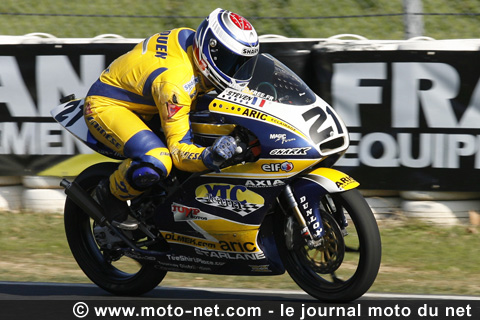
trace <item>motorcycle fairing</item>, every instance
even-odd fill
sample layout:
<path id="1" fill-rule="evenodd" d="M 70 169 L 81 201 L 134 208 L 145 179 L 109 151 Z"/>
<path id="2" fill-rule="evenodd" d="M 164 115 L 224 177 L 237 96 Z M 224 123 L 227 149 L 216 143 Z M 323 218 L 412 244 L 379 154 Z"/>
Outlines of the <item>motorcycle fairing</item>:
<path id="1" fill-rule="evenodd" d="M 260 70 L 254 74 L 250 85 L 251 89 L 241 92 L 227 89 L 215 98 L 208 98 L 208 109 L 199 108 L 192 118 L 192 131 L 211 139 L 231 132 L 238 126 L 248 129 L 259 140 L 260 150 L 254 162 L 244 162 L 222 169 L 220 173 L 212 172 L 192 176 L 178 188 L 166 188 L 171 192 L 161 204 L 155 204 L 155 228 L 172 249 L 168 254 L 143 257 L 126 249 L 125 254 L 139 260 L 155 260 L 158 268 L 166 270 L 228 274 L 282 274 L 285 270 L 278 254 L 272 231 L 272 208 L 286 184 L 290 184 L 301 210 L 308 210 L 312 206 L 318 208 L 320 195 L 330 192 L 340 192 L 356 187 L 358 183 L 344 174 L 334 170 L 321 168 L 308 172 L 315 167 L 334 164 L 329 159 L 337 159 L 348 147 L 348 130 L 332 109 L 300 80 L 292 74 Z M 83 99 L 61 105 L 52 111 L 53 117 L 75 136 L 99 153 L 105 154 L 100 145 L 89 135 L 83 116 Z M 261 55 L 259 62 L 266 58 L 264 67 L 278 72 L 278 62 L 274 58 Z M 320 228 L 314 221 L 322 221 L 318 209 L 311 225 L 311 234 Z M 310 206 L 303 208 L 306 202 Z"/>
<path id="2" fill-rule="evenodd" d="M 83 119 L 83 113 L 84 99 L 77 99 L 62 104 L 52 109 L 50 112 L 53 118 L 65 128 L 73 135 L 80 140 L 84 142 L 88 140 L 88 129 L 86 123 Z"/>
<path id="3" fill-rule="evenodd" d="M 294 108 L 286 106 L 280 108 L 278 104 L 268 109 L 269 104 L 268 100 L 262 107 L 257 106 L 254 104 L 248 104 L 249 99 L 243 100 L 232 98 L 229 94 L 230 90 L 227 90 L 218 96 L 215 100 L 211 102 L 209 108 L 210 112 L 221 114 L 224 116 L 231 115 L 231 116 L 257 120 L 260 122 L 267 122 L 270 129 L 273 126 L 286 129 L 304 139 L 309 138 L 302 131 L 298 129 L 299 126 L 288 122 L 277 117 L 274 113 L 293 115 L 295 110 L 298 115 L 299 110 L 308 110 L 308 106 L 296 106 Z M 241 96 L 251 98 L 252 101 L 255 97 L 246 93 Z"/>
<path id="4" fill-rule="evenodd" d="M 226 168 L 219 173 L 213 172 L 208 175 L 219 177 L 272 178 L 287 179 L 294 176 L 315 165 L 327 158 L 337 159 L 347 149 L 349 142 L 348 131 L 336 114 L 326 103 L 317 96 L 313 104 L 309 105 L 292 105 L 276 103 L 262 99 L 248 93 L 241 93 L 227 89 L 210 102 L 209 112 L 202 111 L 203 117 L 196 117 L 195 125 L 200 127 L 203 121 L 213 121 L 225 125 L 238 126 L 249 129 L 258 139 L 261 150 L 257 161 L 244 163 Z M 216 127 L 210 126 L 210 135 Z M 276 166 L 281 168 L 272 170 Z"/>
<path id="5" fill-rule="evenodd" d="M 217 124 L 201 123 L 191 122 L 191 127 L 194 134 L 200 136 L 207 138 L 214 139 L 221 136 L 226 135 L 230 135 L 234 129 L 236 125 L 226 124 Z"/>
<path id="6" fill-rule="evenodd" d="M 269 233 L 260 229 L 269 224 L 262 221 L 269 217 L 267 208 L 262 203 L 272 203 L 283 189 L 285 180 L 278 180 L 276 187 L 247 188 L 245 179 L 224 179 L 221 183 L 216 179 L 205 176 L 199 176 L 176 195 L 180 200 L 162 206 L 162 213 L 158 223 L 163 236 L 176 253 L 161 259 L 160 266 L 166 270 L 181 269 L 200 272 L 209 270 L 224 274 L 245 274 L 259 272 L 273 274 L 282 274 L 284 269 L 276 254 L 276 247 L 273 239 Z M 291 183 L 299 207 L 305 218 L 311 235 L 316 239 L 324 235 L 320 207 L 320 200 L 324 194 L 344 191 L 355 188 L 359 185 L 354 179 L 339 171 L 328 168 L 318 168 Z M 234 211 L 232 200 L 247 206 L 253 211 L 247 213 L 243 210 Z M 200 269 L 194 262 L 190 265 L 184 261 L 181 266 L 174 267 L 176 259 L 181 260 L 202 261 Z M 216 201 L 224 206 L 211 205 Z M 210 199 L 210 203 L 204 199 Z"/>
<path id="7" fill-rule="evenodd" d="M 315 100 L 307 105 L 300 105 L 275 102 L 261 99 L 247 92 L 241 93 L 227 89 L 219 95 L 210 103 L 209 110 L 222 123 L 226 122 L 239 123 L 239 118 L 256 120 L 255 125 L 266 124 L 263 131 L 258 130 L 254 132 L 269 134 L 278 127 L 300 138 L 303 147 L 310 147 L 315 150 L 323 157 L 338 153 L 346 150 L 349 144 L 348 129 L 332 107 L 319 97 L 313 94 Z M 255 127 L 245 126 L 245 127 L 255 131 Z M 263 103 L 258 103 L 259 99 Z"/>
<path id="8" fill-rule="evenodd" d="M 248 112 L 253 109 L 244 108 L 240 106 L 231 104 L 228 102 L 221 102 L 217 99 L 213 101 L 211 106 L 218 103 L 218 109 L 237 109 L 232 113 L 217 113 L 216 116 L 222 118 L 218 121 L 222 121 L 228 124 L 248 128 L 258 139 L 261 150 L 258 159 L 254 162 L 248 162 L 236 164 L 222 169 L 220 173 L 216 172 L 207 173 L 211 177 L 255 179 L 287 179 L 292 177 L 321 161 L 318 151 L 309 142 L 306 136 L 299 131 L 290 126 L 286 127 L 279 125 L 272 126 L 271 122 L 262 121 L 262 116 L 258 119 L 254 117 L 244 116 L 240 114 L 241 110 Z M 209 134 L 214 134 L 212 129 Z"/>
<path id="9" fill-rule="evenodd" d="M 162 269 L 169 270 L 174 267 L 176 259 L 182 260 L 201 261 L 202 268 L 195 270 L 200 265 L 194 263 L 190 265 L 184 261 L 181 266 L 177 266 L 177 270 L 183 269 L 195 272 L 213 271 L 224 274 L 248 274 L 259 272 L 273 274 L 284 274 L 284 268 L 278 257 L 272 233 L 264 229 L 270 227 L 263 223 L 270 208 L 266 203 L 273 203 L 285 184 L 278 181 L 272 184 L 263 183 L 261 188 L 247 187 L 245 179 L 224 179 L 220 180 L 203 175 L 191 179 L 168 198 L 171 199 L 157 208 L 156 221 L 161 234 L 176 254 L 158 258 L 159 264 Z"/>
<path id="10" fill-rule="evenodd" d="M 267 188 L 257 188 L 262 192 L 255 192 L 244 186 L 247 180 L 233 181 L 229 183 L 218 183 L 218 180 L 205 180 L 203 184 L 188 183 L 189 186 L 196 185 L 198 190 L 194 190 L 189 192 L 183 189 L 173 198 L 177 199 L 185 194 L 191 195 L 194 203 L 181 201 L 173 202 L 163 207 L 159 215 L 162 235 L 175 250 L 176 254 L 168 255 L 163 258 L 157 258 L 160 268 L 179 271 L 184 270 L 200 272 L 214 271 L 226 274 L 244 274 L 255 273 L 284 274 L 283 264 L 278 259 L 278 255 L 271 235 L 261 235 L 260 225 L 268 208 L 262 208 L 265 202 L 264 198 L 267 193 L 273 196 L 279 193 L 283 183 L 278 180 L 274 183 L 265 183 L 285 177 L 281 175 L 267 176 L 260 174 L 252 176 L 250 181 L 251 185 L 272 186 Z M 115 158 L 121 158 L 102 146 L 89 132 L 83 117 L 84 99 L 78 99 L 60 105 L 50 111 L 53 117 L 72 134 L 92 149 L 102 154 Z M 226 209 L 209 204 L 205 185 L 219 187 L 216 195 L 219 202 L 231 200 L 241 202 L 246 201 L 243 205 Z M 195 216 L 207 219 L 189 220 L 185 217 L 175 219 L 172 206 L 194 209 L 200 208 Z M 232 199 L 222 199 L 220 192 L 227 187 L 234 190 L 236 196 Z M 225 126 L 215 126 L 214 130 L 224 130 L 231 131 L 234 126 L 229 125 Z M 143 259 L 137 255 L 128 253 L 132 258 Z M 254 210 L 259 211 L 252 215 L 248 210 Z M 214 210 L 217 216 L 207 215 Z M 258 177 L 263 177 L 262 183 L 258 183 Z M 193 215 L 192 211 L 184 214 L 189 214 Z M 238 178 L 241 174 L 233 176 Z"/>
<path id="11" fill-rule="evenodd" d="M 295 181 L 291 184 L 298 206 L 307 224 L 310 233 L 315 240 L 320 239 L 324 234 L 323 224 L 321 216 L 320 202 L 324 195 L 346 191 L 358 187 L 359 183 L 351 177 L 344 173 L 334 169 L 328 168 L 318 168 Z M 340 220 L 344 227 L 348 225 L 342 212 Z"/>
<path id="12" fill-rule="evenodd" d="M 245 162 L 222 169 L 220 173 L 212 172 L 197 177 L 182 187 L 177 203 L 185 207 L 184 211 L 195 210 L 200 215 L 204 212 L 210 214 L 210 219 L 193 219 L 188 221 L 169 219 L 172 223 L 167 226 L 164 219 L 158 223 L 164 237 L 175 252 L 186 257 L 202 259 L 218 267 L 217 273 L 244 274 L 256 266 L 255 270 L 267 270 L 272 273 L 283 272 L 283 265 L 270 257 L 278 257 L 269 253 L 277 250 L 271 237 L 262 230 L 269 209 L 265 204 L 273 204 L 290 179 L 313 167 L 330 155 L 344 151 L 348 144 L 348 134 L 342 123 L 335 119 L 335 114 L 319 104 L 324 100 L 317 100 L 313 105 L 284 105 L 275 104 L 247 93 L 240 93 L 227 90 L 210 102 L 209 111 L 195 116 L 192 128 L 199 133 L 213 138 L 233 129 L 237 126 L 247 128 L 258 138 L 261 148 L 259 158 L 254 162 Z M 321 238 L 322 232 L 322 223 L 319 208 L 319 195 L 332 188 L 329 183 L 345 178 L 332 171 L 324 171 L 317 169 L 298 181 L 294 181 L 293 186 L 306 194 L 308 198 L 296 198 L 302 207 L 306 204 L 316 208 L 313 212 L 314 219 L 308 220 L 311 234 Z M 328 150 L 320 145 L 336 140 L 341 141 Z M 171 214 L 172 210 L 166 206 L 161 212 Z M 327 181 L 322 181 L 322 174 L 325 174 Z M 277 181 L 275 185 L 264 181 Z M 320 180 L 313 184 L 312 179 Z M 265 188 L 252 188 L 257 185 Z"/>
<path id="13" fill-rule="evenodd" d="M 340 171 L 330 168 L 321 167 L 313 170 L 306 175 L 301 178 L 302 179 L 311 181 L 323 188 L 325 190 L 321 194 L 328 193 L 334 193 L 341 192 L 356 188 L 360 185 L 355 179 L 348 175 Z"/>
<path id="14" fill-rule="evenodd" d="M 93 150 L 99 153 L 114 159 L 124 159 L 123 156 L 106 147 L 95 138 L 93 136 L 88 129 L 88 128 L 83 116 L 84 103 L 85 99 L 77 99 L 61 104 L 50 111 L 53 118 L 74 136 Z"/>

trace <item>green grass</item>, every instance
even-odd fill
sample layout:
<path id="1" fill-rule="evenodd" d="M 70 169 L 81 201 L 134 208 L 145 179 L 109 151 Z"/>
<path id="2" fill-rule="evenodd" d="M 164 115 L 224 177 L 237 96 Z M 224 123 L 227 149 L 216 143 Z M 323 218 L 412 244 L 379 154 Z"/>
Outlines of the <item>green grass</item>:
<path id="1" fill-rule="evenodd" d="M 143 38 L 153 33 L 180 26 L 196 28 L 203 18 L 217 7 L 222 7 L 239 13 L 251 20 L 259 34 L 277 34 L 290 37 L 305 38 L 323 38 L 346 33 L 358 34 L 371 39 L 404 39 L 402 0 L 243 0 L 185 0 L 181 1 L 155 0 L 132 1 L 128 0 L 77 1 L 61 0 L 3 0 L 0 9 L 0 35 L 22 35 L 35 32 L 49 33 L 59 37 L 93 37 L 97 35 L 113 33 L 132 38 Z M 480 15 L 457 15 L 468 13 L 479 13 L 479 0 L 450 1 L 446 0 L 423 0 L 423 13 L 444 13 L 456 15 L 423 15 L 425 30 L 424 35 L 438 39 L 457 38 L 477 38 L 480 25 Z M 298 19 L 282 19 L 282 17 L 292 17 Z"/>
<path id="2" fill-rule="evenodd" d="M 383 249 L 382 265 L 378 277 L 370 291 L 377 292 L 455 294 L 480 295 L 480 274 L 477 269 L 480 264 L 480 229 L 472 227 L 436 227 L 415 222 L 406 222 L 399 226 L 381 226 Z M 70 282 L 77 283 L 86 283 L 90 282 L 78 267 L 69 251 L 63 229 L 63 216 L 56 214 L 9 213 L 2 212 L 0 216 L 0 244 L 0 281 Z M 200 286 L 217 287 L 299 289 L 287 275 L 268 277 L 224 276 L 197 274 L 174 273 L 170 272 L 161 284 L 165 286 L 196 287 Z"/>

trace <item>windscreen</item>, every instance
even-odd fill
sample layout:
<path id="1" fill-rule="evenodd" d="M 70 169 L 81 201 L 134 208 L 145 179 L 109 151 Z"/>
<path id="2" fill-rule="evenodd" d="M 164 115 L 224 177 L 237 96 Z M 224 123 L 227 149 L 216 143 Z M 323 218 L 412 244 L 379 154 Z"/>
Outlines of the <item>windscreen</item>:
<path id="1" fill-rule="evenodd" d="M 250 81 L 248 87 L 253 94 L 266 100 L 270 100 L 284 104 L 299 105 L 308 105 L 315 102 L 316 96 L 312 90 L 305 84 L 303 80 L 299 77 L 285 65 L 270 55 L 266 54 L 260 54 L 256 63 L 252 79 Z"/>

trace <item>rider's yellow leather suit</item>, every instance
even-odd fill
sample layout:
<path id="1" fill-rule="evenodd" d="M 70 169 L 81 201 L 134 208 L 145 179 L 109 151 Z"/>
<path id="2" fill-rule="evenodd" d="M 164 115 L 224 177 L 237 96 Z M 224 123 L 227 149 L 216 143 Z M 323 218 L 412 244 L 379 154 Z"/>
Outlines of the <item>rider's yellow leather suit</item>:
<path id="1" fill-rule="evenodd" d="M 194 30 L 183 28 L 179 28 L 153 35 L 137 45 L 129 52 L 116 59 L 101 75 L 97 82 L 93 84 L 87 95 L 84 116 L 90 131 L 96 139 L 111 149 L 128 158 L 110 178 L 111 192 L 120 199 L 132 199 L 143 191 L 133 188 L 128 176 L 129 169 L 136 165 L 145 164 L 153 165 L 156 171 L 165 177 L 171 172 L 172 164 L 182 170 L 191 172 L 206 170 L 200 156 L 204 148 L 193 144 L 190 128 L 189 115 L 192 104 L 199 94 L 205 93 L 213 88 L 206 88 L 203 78 L 194 65 L 192 49 Z M 163 130 L 166 140 L 166 145 L 149 128 L 142 120 L 159 113 Z"/>

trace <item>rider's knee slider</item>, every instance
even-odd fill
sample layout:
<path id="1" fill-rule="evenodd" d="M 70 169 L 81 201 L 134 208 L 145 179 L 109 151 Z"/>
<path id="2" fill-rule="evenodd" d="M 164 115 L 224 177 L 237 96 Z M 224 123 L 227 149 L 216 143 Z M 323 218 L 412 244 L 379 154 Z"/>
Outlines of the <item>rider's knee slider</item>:
<path id="1" fill-rule="evenodd" d="M 163 177 L 163 173 L 159 170 L 149 163 L 141 163 L 132 166 L 129 170 L 127 177 L 128 181 L 133 188 L 137 190 L 142 191 L 147 189 L 151 187 L 160 181 Z"/>

